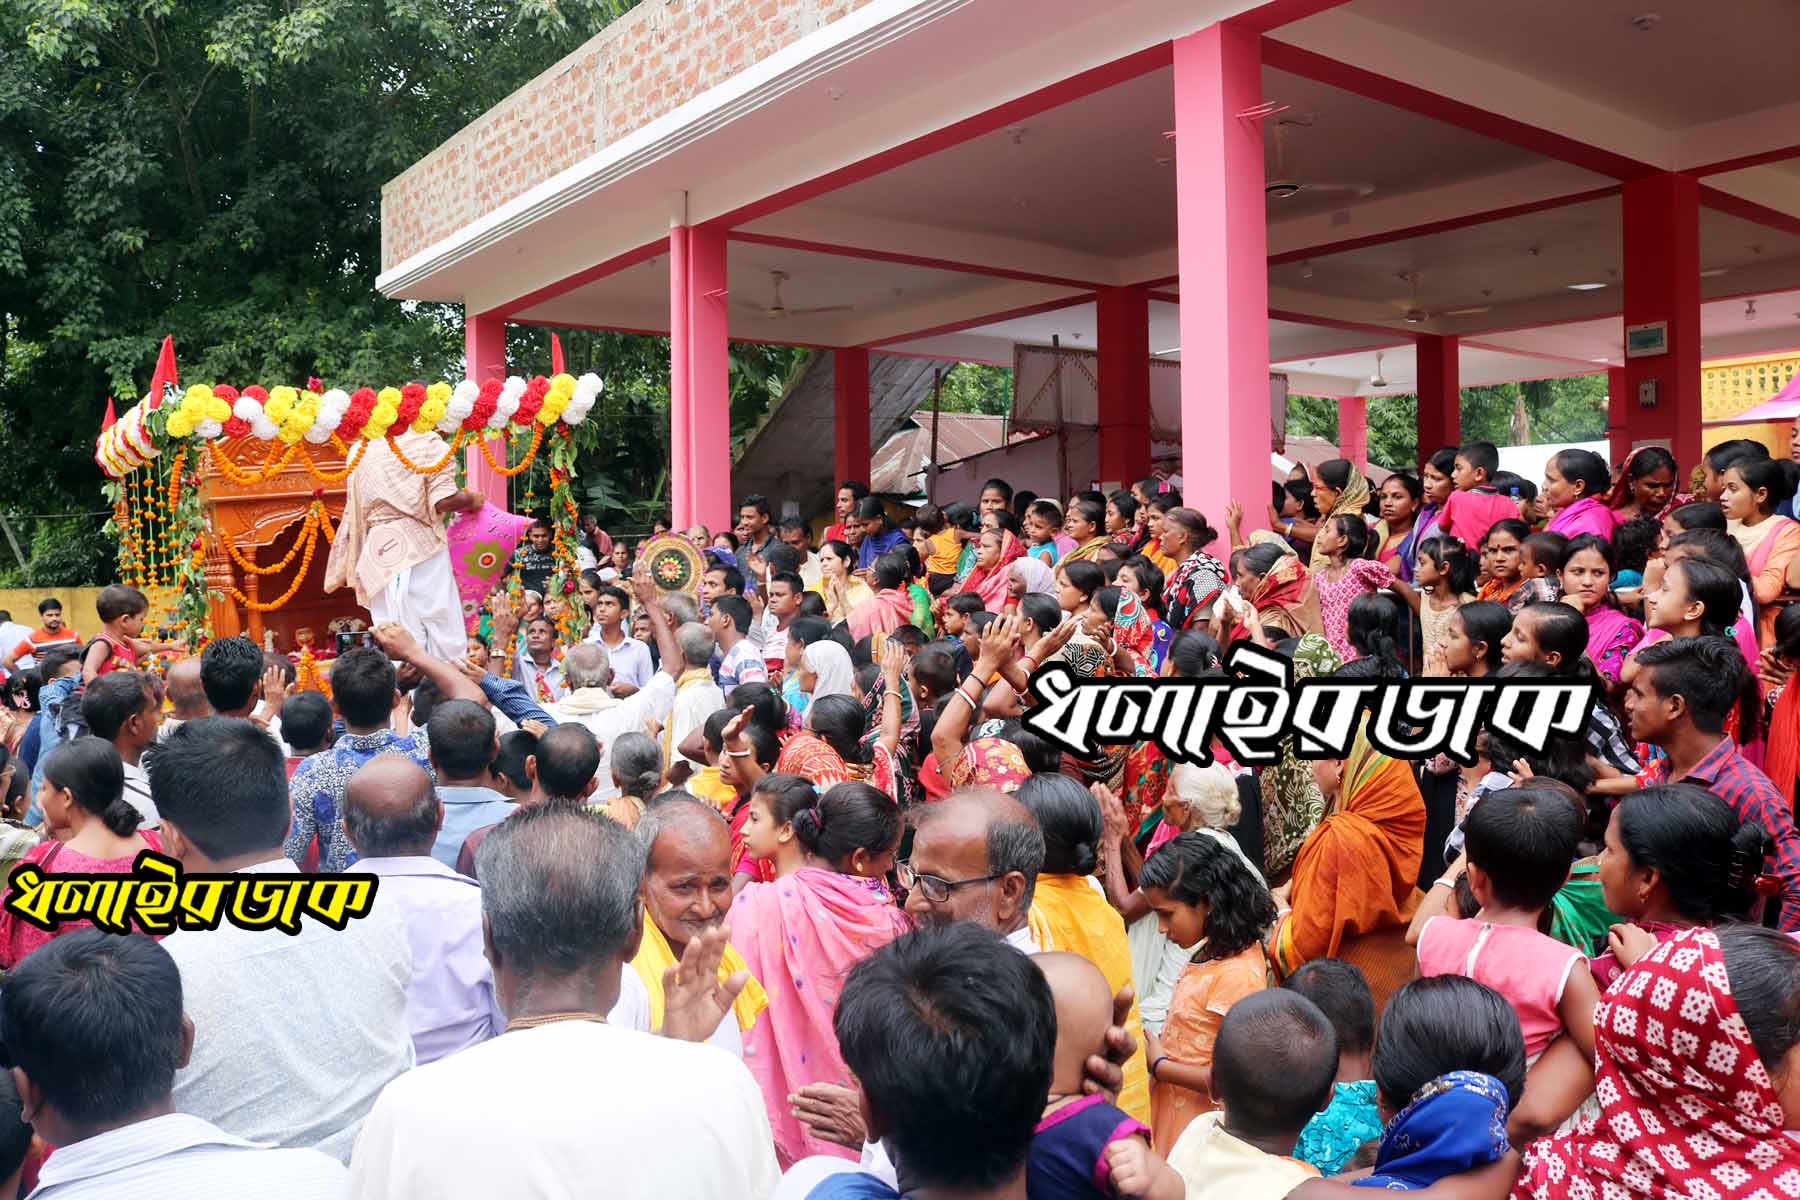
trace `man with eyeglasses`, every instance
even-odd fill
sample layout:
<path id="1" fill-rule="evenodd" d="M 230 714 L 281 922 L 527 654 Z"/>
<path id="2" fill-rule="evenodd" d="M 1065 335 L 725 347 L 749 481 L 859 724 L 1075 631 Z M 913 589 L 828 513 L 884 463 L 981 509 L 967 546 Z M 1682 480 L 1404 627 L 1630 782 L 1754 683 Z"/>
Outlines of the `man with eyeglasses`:
<path id="1" fill-rule="evenodd" d="M 1039 949 L 1029 933 L 1028 916 L 1035 884 L 1045 853 L 1044 837 L 1034 817 L 1022 804 L 996 790 L 969 790 L 920 810 L 910 859 L 898 867 L 899 882 L 907 891 L 907 912 L 921 925 L 940 925 L 966 920 L 994 930 L 1023 953 L 1037 953 Z"/>

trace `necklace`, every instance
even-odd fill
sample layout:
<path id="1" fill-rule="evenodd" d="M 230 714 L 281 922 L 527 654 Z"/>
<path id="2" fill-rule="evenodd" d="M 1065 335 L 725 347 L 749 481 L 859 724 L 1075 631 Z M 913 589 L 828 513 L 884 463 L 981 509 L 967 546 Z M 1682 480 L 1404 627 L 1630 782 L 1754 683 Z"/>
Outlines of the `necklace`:
<path id="1" fill-rule="evenodd" d="M 510 1032 L 539 1027 L 550 1024 L 567 1021 L 584 1021 L 602 1024 L 607 1024 L 604 1016 L 588 1012 L 571 1011 L 550 1013 L 512 1019 L 508 1021 L 504 1032 Z"/>

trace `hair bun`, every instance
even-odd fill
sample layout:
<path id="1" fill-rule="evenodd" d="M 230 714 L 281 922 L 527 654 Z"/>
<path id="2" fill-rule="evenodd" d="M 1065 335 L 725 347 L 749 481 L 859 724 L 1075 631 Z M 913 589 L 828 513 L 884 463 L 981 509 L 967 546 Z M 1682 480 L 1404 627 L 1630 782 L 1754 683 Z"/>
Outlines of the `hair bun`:
<path id="1" fill-rule="evenodd" d="M 1089 843 L 1084 843 L 1075 847 L 1073 860 L 1074 874 L 1079 875 L 1090 875 L 1098 865 L 1098 855 L 1095 847 Z"/>
<path id="2" fill-rule="evenodd" d="M 796 812 L 791 822 L 796 837 L 805 848 L 814 849 L 822 839 L 824 822 L 823 817 L 817 805 L 811 805 Z"/>

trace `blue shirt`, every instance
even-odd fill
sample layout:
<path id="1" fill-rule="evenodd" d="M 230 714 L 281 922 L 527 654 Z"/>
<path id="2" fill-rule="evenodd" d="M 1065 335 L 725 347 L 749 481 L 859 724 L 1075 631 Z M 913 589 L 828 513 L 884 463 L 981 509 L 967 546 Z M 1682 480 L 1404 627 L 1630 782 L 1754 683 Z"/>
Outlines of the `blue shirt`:
<path id="1" fill-rule="evenodd" d="M 444 811 L 443 821 L 432 851 L 432 857 L 453 871 L 465 839 L 473 830 L 502 821 L 516 809 L 517 805 L 492 789 L 484 787 L 441 786 L 437 789 Z"/>
<path id="2" fill-rule="evenodd" d="M 1376 1084 L 1371 1080 L 1335 1083 L 1329 1106 L 1311 1118 L 1298 1139 L 1293 1156 L 1311 1165 L 1327 1176 L 1344 1173 L 1363 1144 L 1382 1138 L 1383 1125 L 1378 1109 Z"/>
<path id="3" fill-rule="evenodd" d="M 290 782 L 292 827 L 282 852 L 296 864 L 301 863 L 315 834 L 319 841 L 319 871 L 342 872 L 358 859 L 345 834 L 342 818 L 342 801 L 349 778 L 366 763 L 381 754 L 398 753 L 414 760 L 436 779 L 429 760 L 428 732 L 422 728 L 402 738 L 389 729 L 369 734 L 345 734 L 329 751 L 309 757 L 299 766 Z"/>
<path id="4" fill-rule="evenodd" d="M 896 528 L 890 528 L 880 534 L 865 537 L 860 546 L 858 558 L 858 569 L 869 569 L 878 557 L 906 543 L 908 535 Z"/>

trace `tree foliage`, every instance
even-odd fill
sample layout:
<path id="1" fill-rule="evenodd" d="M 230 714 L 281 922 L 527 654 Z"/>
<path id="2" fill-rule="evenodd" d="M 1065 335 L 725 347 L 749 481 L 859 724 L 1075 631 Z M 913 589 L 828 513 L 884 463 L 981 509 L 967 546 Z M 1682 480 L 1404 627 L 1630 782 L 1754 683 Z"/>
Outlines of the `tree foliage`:
<path id="1" fill-rule="evenodd" d="M 1606 376 L 1600 374 L 1461 389 L 1460 426 L 1464 442 L 1487 440 L 1499 446 L 1599 440 L 1606 433 Z M 1367 450 L 1369 461 L 1386 466 L 1412 466 L 1418 462 L 1416 394 L 1376 396 L 1367 400 Z M 1291 394 L 1288 399 L 1286 430 L 1290 436 L 1316 436 L 1335 443 L 1339 440 L 1336 399 Z M 1525 440 L 1515 437 L 1515 422 L 1522 413 Z"/>
<path id="2" fill-rule="evenodd" d="M 377 295 L 380 186 L 631 6 L 624 0 L 7 0 L 0 15 L 0 374 L 0 507 L 37 512 L 94 510 L 101 480 L 91 461 L 92 439 L 108 392 L 129 404 L 146 385 L 160 337 L 174 334 L 184 378 L 296 383 L 310 375 L 353 384 L 452 375 L 462 359 L 460 313 L 439 306 L 392 303 Z"/>

